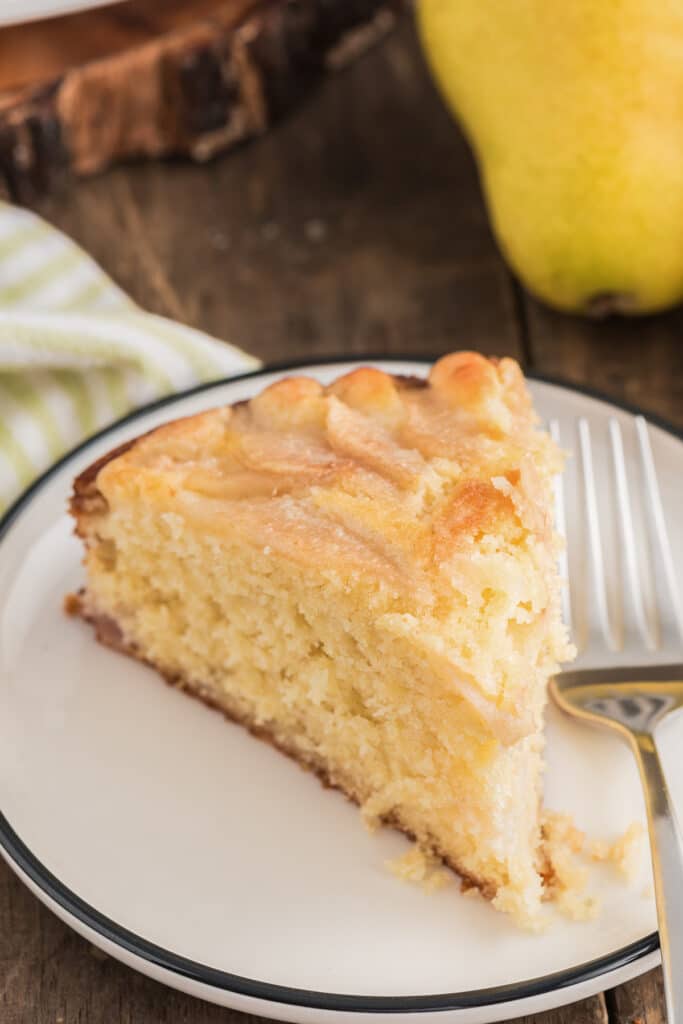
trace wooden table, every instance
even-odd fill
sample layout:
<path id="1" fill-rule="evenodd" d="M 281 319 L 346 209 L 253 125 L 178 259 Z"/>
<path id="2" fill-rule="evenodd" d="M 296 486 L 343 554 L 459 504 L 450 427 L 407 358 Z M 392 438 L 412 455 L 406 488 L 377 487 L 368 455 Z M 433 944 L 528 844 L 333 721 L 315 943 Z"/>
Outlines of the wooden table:
<path id="1" fill-rule="evenodd" d="M 122 168 L 78 186 L 65 195 L 38 203 L 36 209 L 81 242 L 142 305 L 231 340 L 268 361 L 360 353 L 435 354 L 462 347 L 517 357 L 529 368 L 600 388 L 683 425 L 683 309 L 664 316 L 631 321 L 591 322 L 555 314 L 530 299 L 508 273 L 491 237 L 472 159 L 463 139 L 441 105 L 426 74 L 409 24 L 386 43 L 338 78 L 268 137 L 206 167 L 175 163 Z M 200 1024 L 245 1022 L 250 1019 L 170 991 L 97 952 L 44 909 L 4 866 L 0 864 L 0 1021 L 4 1024 Z M 665 1021 L 659 970 L 638 980 L 574 1006 L 528 1018 L 536 1023 L 653 1024 Z"/>

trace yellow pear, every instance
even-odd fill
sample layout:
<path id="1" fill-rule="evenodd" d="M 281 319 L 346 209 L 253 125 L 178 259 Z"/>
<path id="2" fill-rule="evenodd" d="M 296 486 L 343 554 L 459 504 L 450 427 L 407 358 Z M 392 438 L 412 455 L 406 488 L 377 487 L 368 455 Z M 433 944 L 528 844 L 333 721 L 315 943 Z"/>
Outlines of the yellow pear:
<path id="1" fill-rule="evenodd" d="M 419 25 L 427 56 L 445 98 L 458 117 L 476 153 L 494 230 L 512 267 L 532 292 L 560 309 L 598 314 L 610 312 L 647 313 L 672 305 L 683 298 L 683 0 L 418 0 Z"/>

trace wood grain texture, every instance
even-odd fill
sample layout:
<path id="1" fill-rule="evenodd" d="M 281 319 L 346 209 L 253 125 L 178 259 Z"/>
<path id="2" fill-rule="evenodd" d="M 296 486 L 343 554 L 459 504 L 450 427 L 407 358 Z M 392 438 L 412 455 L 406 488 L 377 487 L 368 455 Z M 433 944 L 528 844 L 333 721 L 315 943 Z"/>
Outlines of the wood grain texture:
<path id="1" fill-rule="evenodd" d="M 70 174 L 92 174 L 122 159 L 183 154 L 201 162 L 258 135 L 309 94 L 327 72 L 340 69 L 392 29 L 404 0 L 185 0 L 129 0 L 126 4 L 79 14 L 49 23 L 0 30 L 0 174 L 12 194 L 22 199 L 65 185 Z M 45 78 L 13 89 L 7 87 L 27 65 L 21 51 L 30 53 L 33 77 L 44 61 Z"/>
<path id="2" fill-rule="evenodd" d="M 526 299 L 528 341 L 534 369 L 601 390 L 616 398 L 625 400 L 667 419 L 679 427 L 683 426 L 683 359 L 681 345 L 683 333 L 683 307 L 666 314 L 629 320 L 592 321 L 569 316 L 549 310 L 531 299 Z"/>
<path id="3" fill-rule="evenodd" d="M 608 1024 L 608 1015 L 604 995 L 599 995 L 573 1004 L 540 1014 L 518 1018 L 516 1024 Z"/>
<path id="4" fill-rule="evenodd" d="M 177 162 L 118 169 L 84 183 L 66 197 L 41 200 L 38 210 L 81 242 L 141 305 L 228 338 L 270 361 L 345 353 L 437 354 L 457 346 L 523 357 L 539 370 L 598 387 L 682 422 L 683 365 L 678 355 L 683 313 L 633 322 L 586 322 L 546 311 L 523 295 L 506 270 L 493 243 L 469 150 L 437 100 L 408 24 L 380 48 L 328 83 L 312 100 L 255 145 L 201 168 Z M 0 864 L 0 1024 L 247 1024 L 251 1019 L 172 992 L 99 954 L 58 921 Z M 649 975 L 607 994 L 523 1020 L 525 1024 L 632 1024 L 664 1024 L 659 976 Z"/>
<path id="5" fill-rule="evenodd" d="M 200 169 L 179 161 L 118 170 L 80 185 L 67 201 L 46 198 L 36 208 L 83 243 L 143 305 L 194 324 L 270 360 L 363 351 L 439 352 L 457 346 L 519 354 L 509 281 L 491 238 L 469 152 L 437 100 L 408 25 L 377 50 L 323 87 L 323 91 L 257 144 Z"/>
<path id="6" fill-rule="evenodd" d="M 221 0 L 125 0 L 125 2 L 48 19 L 3 27 L 0 33 L 0 104 L 18 91 L 35 89 L 60 78 L 67 70 L 143 46 L 161 35 L 182 30 L 213 13 Z M 256 6 L 259 0 L 231 0 L 236 19 Z"/>
<path id="7" fill-rule="evenodd" d="M 631 982 L 625 984 L 607 993 L 606 997 L 612 1020 L 621 1024 L 666 1024 L 666 1014 L 664 1004 L 663 977 L 661 969 L 657 969 Z"/>

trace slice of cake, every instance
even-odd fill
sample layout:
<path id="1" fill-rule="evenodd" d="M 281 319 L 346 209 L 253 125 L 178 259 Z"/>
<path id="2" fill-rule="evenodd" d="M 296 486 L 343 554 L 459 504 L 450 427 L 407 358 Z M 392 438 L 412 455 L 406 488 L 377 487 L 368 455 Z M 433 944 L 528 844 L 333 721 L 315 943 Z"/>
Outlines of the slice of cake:
<path id="1" fill-rule="evenodd" d="M 567 649 L 559 615 L 559 584 L 551 516 L 551 479 L 561 466 L 559 451 L 538 424 L 518 365 L 462 351 L 438 360 L 425 380 L 395 377 L 373 368 L 357 369 L 326 387 L 304 376 L 281 380 L 249 401 L 167 424 L 107 455 L 77 478 L 71 508 L 86 549 L 87 585 L 78 599 L 78 611 L 96 626 L 99 639 L 154 666 L 164 675 L 261 735 L 355 800 L 368 818 L 391 823 L 415 838 L 506 911 L 532 918 L 543 895 L 543 859 L 539 818 L 546 681 Z"/>

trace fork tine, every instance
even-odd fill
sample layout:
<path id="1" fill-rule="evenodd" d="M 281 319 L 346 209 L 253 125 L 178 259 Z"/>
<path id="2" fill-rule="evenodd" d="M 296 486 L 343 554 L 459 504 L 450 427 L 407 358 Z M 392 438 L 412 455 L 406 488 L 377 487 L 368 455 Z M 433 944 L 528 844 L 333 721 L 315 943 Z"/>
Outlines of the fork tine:
<path id="1" fill-rule="evenodd" d="M 605 568 L 593 464 L 590 428 L 587 418 L 581 417 L 578 421 L 578 431 L 586 522 L 588 533 L 592 590 L 600 636 L 596 636 L 593 624 L 593 617 L 589 615 L 587 646 L 607 647 L 614 650 L 616 646 L 610 622 L 607 599 Z"/>
<path id="2" fill-rule="evenodd" d="M 643 416 L 636 416 L 636 427 L 641 461 L 645 482 L 645 498 L 651 543 L 658 620 L 659 646 L 679 645 L 683 639 L 683 615 L 674 562 L 667 530 L 647 422 Z"/>
<path id="3" fill-rule="evenodd" d="M 634 527 L 621 428 L 618 420 L 614 417 L 609 418 L 609 432 L 618 516 L 622 569 L 625 573 L 621 580 L 622 643 L 623 647 L 641 646 L 643 642 L 651 649 L 655 646 L 645 611 L 638 559 L 638 551 Z"/>
<path id="4" fill-rule="evenodd" d="M 563 474 L 559 473 L 554 477 L 554 494 L 555 528 L 564 543 L 558 558 L 560 575 L 563 582 L 561 593 L 561 604 L 563 620 L 571 637 L 573 633 L 572 608 L 570 586 L 568 550 L 568 539 L 564 479 Z M 557 446 L 561 448 L 561 434 L 560 425 L 558 419 L 551 419 L 548 424 L 549 433 Z"/>

